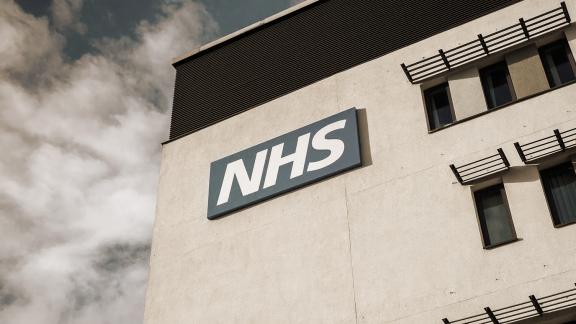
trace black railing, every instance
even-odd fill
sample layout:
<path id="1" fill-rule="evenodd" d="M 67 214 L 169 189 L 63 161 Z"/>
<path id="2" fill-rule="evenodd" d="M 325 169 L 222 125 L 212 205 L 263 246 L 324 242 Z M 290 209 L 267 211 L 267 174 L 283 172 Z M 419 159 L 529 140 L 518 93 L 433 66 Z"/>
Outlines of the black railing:
<path id="1" fill-rule="evenodd" d="M 468 163 L 457 167 L 453 164 L 449 166 L 460 184 L 464 185 L 469 184 L 495 174 L 509 169 L 510 165 L 508 160 L 502 149 L 498 148 L 498 153 L 473 162 Z"/>
<path id="2" fill-rule="evenodd" d="M 469 42 L 448 50 L 439 50 L 437 55 L 429 57 L 417 62 L 408 65 L 400 64 L 410 82 L 416 83 L 438 75 L 449 70 L 529 40 L 530 39 L 569 25 L 571 21 L 565 2 L 561 2 L 560 7 L 546 12 L 534 17 L 527 19 L 520 18 L 518 23 L 493 33 L 485 35 L 479 34 L 476 39 Z"/>
<path id="3" fill-rule="evenodd" d="M 553 131 L 554 134 L 528 143 L 522 144 L 516 142 L 514 145 L 521 159 L 525 163 L 530 163 L 540 159 L 554 154 L 563 152 L 570 148 L 576 147 L 576 127 L 562 132 L 557 129 Z"/>
<path id="4" fill-rule="evenodd" d="M 533 295 L 528 297 L 529 300 L 515 305 L 493 310 L 489 307 L 485 307 L 483 313 L 452 321 L 446 318 L 442 319 L 444 324 L 503 324 L 514 323 L 525 319 L 542 316 L 548 313 L 574 307 L 576 307 L 576 287 L 575 288 L 540 298 Z"/>

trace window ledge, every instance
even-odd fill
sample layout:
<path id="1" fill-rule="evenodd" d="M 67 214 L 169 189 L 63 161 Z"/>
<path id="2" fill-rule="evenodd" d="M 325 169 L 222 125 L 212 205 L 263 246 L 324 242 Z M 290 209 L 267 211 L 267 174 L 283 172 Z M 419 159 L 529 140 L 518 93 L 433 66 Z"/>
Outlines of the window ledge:
<path id="1" fill-rule="evenodd" d="M 554 227 L 560 229 L 558 228 L 562 228 L 573 225 L 576 225 L 576 221 L 572 221 L 567 223 L 554 225 Z"/>
<path id="2" fill-rule="evenodd" d="M 563 84 L 540 92 L 518 99 L 512 101 L 503 105 L 493 108 L 472 116 L 470 116 L 443 126 L 432 130 L 429 130 L 428 133 L 431 134 L 438 132 L 451 127 L 465 122 L 485 115 L 508 107 L 513 105 L 533 98 L 542 95 L 546 94 L 555 90 L 575 84 L 576 84 L 576 79 L 571 81 Z"/>
<path id="3" fill-rule="evenodd" d="M 522 241 L 522 239 L 520 238 L 516 238 L 514 239 L 500 243 L 493 245 L 484 246 L 483 248 L 486 250 L 491 250 L 502 246 L 511 244 L 517 242 Z"/>

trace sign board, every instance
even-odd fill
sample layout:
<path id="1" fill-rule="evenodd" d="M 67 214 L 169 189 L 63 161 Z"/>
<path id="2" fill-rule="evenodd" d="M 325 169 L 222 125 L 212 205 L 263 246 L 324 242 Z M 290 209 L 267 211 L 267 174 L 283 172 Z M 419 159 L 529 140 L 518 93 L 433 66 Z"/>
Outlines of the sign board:
<path id="1" fill-rule="evenodd" d="M 356 110 L 352 108 L 309 125 L 211 163 L 208 206 L 208 219 L 212 220 L 231 212 L 287 192 L 361 165 L 361 159 Z"/>

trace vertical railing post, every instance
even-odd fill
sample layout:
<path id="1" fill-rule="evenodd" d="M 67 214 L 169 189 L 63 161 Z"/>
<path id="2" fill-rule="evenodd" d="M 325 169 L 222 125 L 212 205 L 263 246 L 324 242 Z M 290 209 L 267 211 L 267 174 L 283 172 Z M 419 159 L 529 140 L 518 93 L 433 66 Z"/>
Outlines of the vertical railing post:
<path id="1" fill-rule="evenodd" d="M 526 163 L 527 160 L 523 151 L 520 144 L 517 142 L 515 142 L 514 145 L 523 163 Z"/>
<path id="2" fill-rule="evenodd" d="M 555 129 L 554 132 L 555 135 L 560 147 L 562 151 L 565 151 L 566 149 L 566 147 L 561 135 L 561 134 L 558 129 Z"/>
<path id="3" fill-rule="evenodd" d="M 488 55 L 490 54 L 489 49 L 486 43 L 482 34 L 478 34 L 478 38 L 483 49 L 487 56 Z"/>
<path id="4" fill-rule="evenodd" d="M 463 184 L 463 181 L 458 171 L 457 170 L 457 169 L 454 164 L 451 164 L 450 167 L 455 176 L 460 184 Z"/>
<path id="5" fill-rule="evenodd" d="M 408 79 L 412 84 L 414 83 L 412 77 L 409 72 L 407 66 L 403 63 L 402 62 L 401 66 Z"/>
<path id="6" fill-rule="evenodd" d="M 490 319 L 492 320 L 493 324 L 500 324 L 498 320 L 490 308 L 491 307 L 485 307 L 485 310 Z"/>
<path id="7" fill-rule="evenodd" d="M 527 39 L 530 39 L 529 31 L 528 30 L 525 22 L 523 18 L 521 18 L 520 17 L 519 22 L 525 35 Z"/>
<path id="8" fill-rule="evenodd" d="M 569 13 L 567 9 L 567 7 L 564 1 L 562 1 L 561 4 L 562 9 L 564 14 L 567 21 L 567 23 L 569 23 L 571 22 L 571 18 Z"/>
<path id="9" fill-rule="evenodd" d="M 534 295 L 530 295 L 529 297 L 534 307 L 540 316 L 542 316 L 544 313 L 537 299 Z"/>
<path id="10" fill-rule="evenodd" d="M 448 70 L 452 69 L 451 68 L 450 64 L 443 50 L 441 49 L 439 49 L 439 53 Z"/>
<path id="11" fill-rule="evenodd" d="M 498 148 L 497 150 L 505 166 L 508 168 L 510 167 L 510 164 L 505 154 L 501 148 Z"/>

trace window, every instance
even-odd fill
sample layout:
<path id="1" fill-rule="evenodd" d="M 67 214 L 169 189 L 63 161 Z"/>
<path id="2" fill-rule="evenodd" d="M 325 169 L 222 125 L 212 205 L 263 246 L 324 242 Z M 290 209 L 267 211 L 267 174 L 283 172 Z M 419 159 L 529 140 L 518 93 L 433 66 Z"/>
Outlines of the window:
<path id="1" fill-rule="evenodd" d="M 495 186 L 490 187 L 475 192 L 474 196 L 483 238 L 484 247 L 492 247 L 517 240 L 514 227 L 512 221 L 505 194 L 504 186 L 500 184 Z"/>
<path id="2" fill-rule="evenodd" d="M 489 66 L 480 70 L 480 75 L 483 89 L 488 107 L 490 109 L 497 107 L 512 101 L 514 98 L 511 81 L 506 63 L 504 61 L 499 63 Z"/>
<path id="3" fill-rule="evenodd" d="M 454 120 L 449 94 L 448 82 L 427 90 L 424 93 L 429 125 L 430 130 L 436 129 L 453 122 Z"/>
<path id="4" fill-rule="evenodd" d="M 555 87 L 574 80 L 575 79 L 572 54 L 566 41 L 564 39 L 547 45 L 539 49 L 539 53 L 543 64 L 550 87 Z"/>
<path id="5" fill-rule="evenodd" d="M 566 163 L 556 167 L 542 171 L 540 174 L 549 208 L 552 215 L 553 221 L 556 226 L 560 226 L 573 223 L 576 223 L 576 175 L 572 163 Z"/>

